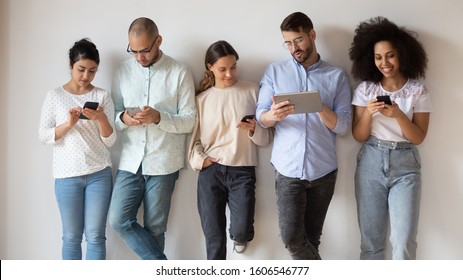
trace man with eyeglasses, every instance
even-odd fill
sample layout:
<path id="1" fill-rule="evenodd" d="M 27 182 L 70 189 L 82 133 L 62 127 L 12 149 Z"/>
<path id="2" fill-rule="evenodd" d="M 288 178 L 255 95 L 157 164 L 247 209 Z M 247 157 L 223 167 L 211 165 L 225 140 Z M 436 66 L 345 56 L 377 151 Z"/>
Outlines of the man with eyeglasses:
<path id="1" fill-rule="evenodd" d="M 162 39 L 154 22 L 147 18 L 138 18 L 129 26 L 127 52 L 132 55 L 131 59 L 123 62 L 115 72 L 112 87 L 112 91 L 116 114 L 116 127 L 120 132 L 122 146 L 119 167 L 115 180 L 109 216 L 109 224 L 124 240 L 129 247 L 143 259 L 167 259 L 164 253 L 165 235 L 172 196 L 179 171 L 185 164 L 185 142 L 187 134 L 191 132 L 194 126 L 196 113 L 194 97 L 194 83 L 192 75 L 188 68 L 165 54 L 160 49 Z M 137 222 L 137 212 L 142 203 L 144 207 L 143 216 L 143 226 Z"/>
<path id="2" fill-rule="evenodd" d="M 267 69 L 261 81 L 256 115 L 259 125 L 266 127 L 274 127 L 275 131 L 271 162 L 276 170 L 275 186 L 277 199 L 278 219 L 281 237 L 292 258 L 297 259 L 321 259 L 318 248 L 325 218 L 334 191 L 337 175 L 337 161 L 335 147 L 335 137 L 347 131 L 351 123 L 351 92 L 348 78 L 344 71 L 327 63 L 320 58 L 315 45 L 316 34 L 311 19 L 299 11 L 285 18 L 280 27 L 284 40 L 283 46 L 291 52 L 292 59 L 271 64 Z M 322 112 L 294 114 L 295 107 L 287 101 L 276 103 L 274 96 L 279 94 L 313 90 L 320 91 L 322 103 Z"/>

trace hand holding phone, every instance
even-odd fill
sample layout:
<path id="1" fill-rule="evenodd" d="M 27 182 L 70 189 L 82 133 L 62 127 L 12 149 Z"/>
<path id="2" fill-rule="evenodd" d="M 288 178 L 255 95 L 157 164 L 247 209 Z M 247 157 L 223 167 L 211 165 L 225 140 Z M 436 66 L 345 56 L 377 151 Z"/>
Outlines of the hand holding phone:
<path id="1" fill-rule="evenodd" d="M 241 122 L 247 122 L 248 119 L 254 119 L 255 117 L 255 115 L 248 115 L 244 116 L 241 120 Z"/>
<path id="2" fill-rule="evenodd" d="M 138 113 L 141 112 L 141 108 L 139 107 L 126 107 L 126 110 L 129 116 L 132 117 Z"/>
<path id="3" fill-rule="evenodd" d="M 378 102 L 381 101 L 383 101 L 385 104 L 392 105 L 392 103 L 390 97 L 390 96 L 385 95 L 383 96 L 377 96 L 376 98 Z"/>
<path id="4" fill-rule="evenodd" d="M 85 102 L 85 103 L 83 107 L 83 109 L 88 108 L 88 109 L 97 110 L 99 105 L 99 103 L 98 102 L 94 102 L 89 101 Z M 80 112 L 79 118 L 81 119 L 88 120 L 88 118 L 84 115 L 81 113 Z"/>

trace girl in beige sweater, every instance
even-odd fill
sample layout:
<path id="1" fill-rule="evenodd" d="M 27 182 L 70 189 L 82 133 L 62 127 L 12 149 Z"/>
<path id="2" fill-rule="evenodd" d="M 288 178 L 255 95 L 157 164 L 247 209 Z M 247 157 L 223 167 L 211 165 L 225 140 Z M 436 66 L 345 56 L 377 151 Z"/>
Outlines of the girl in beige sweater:
<path id="1" fill-rule="evenodd" d="M 264 146 L 270 144 L 272 131 L 258 126 L 253 117 L 243 120 L 246 115 L 254 115 L 258 96 L 258 84 L 237 80 L 237 63 L 239 56 L 230 44 L 225 41 L 219 41 L 212 44 L 206 52 L 205 63 L 206 70 L 205 76 L 200 85 L 199 93 L 196 98 L 196 102 L 198 113 L 189 148 L 189 161 L 193 169 L 199 171 L 198 182 L 198 207 L 203 231 L 206 239 L 207 259 L 226 259 L 226 207 L 227 203 L 230 210 L 230 237 L 234 242 L 234 251 L 241 254 L 246 250 L 247 244 L 254 236 L 255 181 L 256 183 L 255 167 L 258 163 L 257 146 Z"/>

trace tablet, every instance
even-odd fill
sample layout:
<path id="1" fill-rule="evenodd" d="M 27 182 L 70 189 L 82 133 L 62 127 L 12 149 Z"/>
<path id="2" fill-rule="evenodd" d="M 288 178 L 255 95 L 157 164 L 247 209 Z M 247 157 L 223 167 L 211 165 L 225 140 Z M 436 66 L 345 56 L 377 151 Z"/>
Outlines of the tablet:
<path id="1" fill-rule="evenodd" d="M 295 110 L 294 114 L 321 112 L 322 110 L 322 105 L 320 95 L 318 91 L 308 91 L 306 92 L 297 92 L 293 93 L 279 94 L 275 95 L 275 99 L 276 103 L 283 102 L 281 101 L 289 100 L 291 104 L 295 106 Z"/>

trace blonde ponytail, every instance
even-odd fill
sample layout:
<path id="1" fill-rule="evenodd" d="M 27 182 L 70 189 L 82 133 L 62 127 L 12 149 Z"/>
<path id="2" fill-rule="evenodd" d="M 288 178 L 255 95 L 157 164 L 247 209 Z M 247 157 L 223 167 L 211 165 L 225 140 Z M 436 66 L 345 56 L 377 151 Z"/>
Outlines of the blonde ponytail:
<path id="1" fill-rule="evenodd" d="M 214 86 L 215 84 L 215 77 L 212 71 L 206 69 L 203 80 L 200 82 L 200 86 L 198 92 L 197 90 L 197 94 L 198 94 Z"/>

